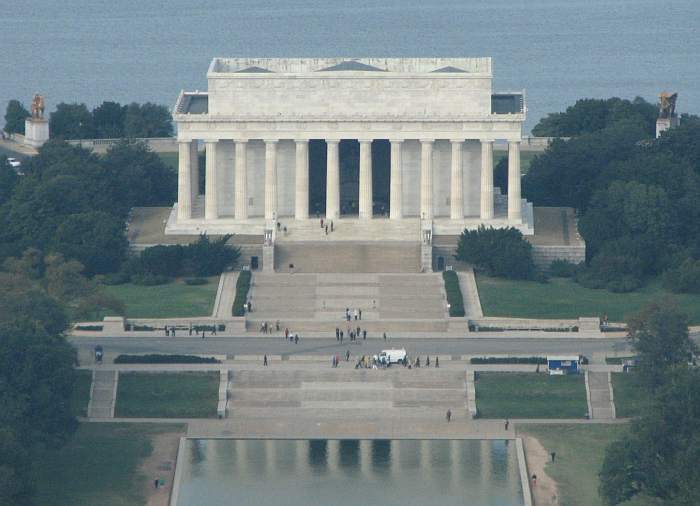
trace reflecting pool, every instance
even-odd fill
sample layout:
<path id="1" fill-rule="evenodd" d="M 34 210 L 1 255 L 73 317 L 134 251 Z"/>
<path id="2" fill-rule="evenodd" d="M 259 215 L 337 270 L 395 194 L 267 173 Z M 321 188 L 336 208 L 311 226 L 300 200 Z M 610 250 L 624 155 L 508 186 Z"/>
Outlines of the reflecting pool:
<path id="1" fill-rule="evenodd" d="M 524 505 L 514 442 L 477 440 L 274 440 L 188 439 L 178 465 L 182 466 L 177 506 L 269 505 L 310 506 L 374 504 L 385 506 L 402 505 L 469 506 L 520 506 Z"/>

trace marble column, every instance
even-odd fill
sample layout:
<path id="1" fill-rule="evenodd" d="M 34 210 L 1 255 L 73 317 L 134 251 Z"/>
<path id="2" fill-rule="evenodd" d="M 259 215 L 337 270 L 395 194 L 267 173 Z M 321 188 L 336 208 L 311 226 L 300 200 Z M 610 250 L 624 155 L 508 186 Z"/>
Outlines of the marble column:
<path id="1" fill-rule="evenodd" d="M 339 140 L 326 140 L 327 148 L 327 161 L 326 214 L 326 219 L 338 219 L 340 212 L 340 199 L 339 176 Z"/>
<path id="2" fill-rule="evenodd" d="M 192 187 L 191 156 L 192 153 L 190 141 L 178 141 L 179 150 L 178 165 L 178 220 L 188 220 L 192 218 Z"/>
<path id="3" fill-rule="evenodd" d="M 199 187 L 199 171 L 198 142 L 197 140 L 193 140 L 190 145 L 191 153 L 191 188 L 193 199 L 193 206 L 196 202 L 196 198 L 198 197 L 200 188 Z"/>
<path id="4" fill-rule="evenodd" d="M 480 216 L 481 220 L 489 220 L 493 219 L 494 213 L 494 199 L 493 176 L 493 140 L 481 140 L 481 181 Z"/>
<path id="5" fill-rule="evenodd" d="M 420 210 L 422 219 L 429 220 L 433 218 L 433 206 L 432 161 L 433 139 L 421 139 L 421 188 L 420 195 L 421 203 Z"/>
<path id="6" fill-rule="evenodd" d="M 402 210 L 402 162 L 401 156 L 402 144 L 403 140 L 391 140 L 390 167 L 390 219 L 400 219 L 403 217 Z"/>
<path id="7" fill-rule="evenodd" d="M 212 220 L 218 218 L 218 202 L 217 159 L 216 160 L 218 140 L 207 140 L 205 143 L 206 156 L 205 165 L 205 220 Z"/>
<path id="8" fill-rule="evenodd" d="M 295 151 L 296 158 L 295 173 L 295 219 L 308 219 L 309 197 L 309 169 L 308 146 L 308 140 L 295 140 Z"/>
<path id="9" fill-rule="evenodd" d="M 276 159 L 277 151 L 277 140 L 265 140 L 265 220 L 273 220 L 277 218 L 277 163 Z"/>
<path id="10" fill-rule="evenodd" d="M 235 140 L 235 168 L 234 180 L 235 185 L 234 214 L 236 220 L 246 220 L 248 216 L 247 173 L 247 140 Z"/>
<path id="11" fill-rule="evenodd" d="M 372 175 L 372 140 L 360 139 L 359 180 L 359 219 L 371 219 L 373 215 Z"/>
<path id="12" fill-rule="evenodd" d="M 510 141 L 508 144 L 508 221 L 521 222 L 521 180 L 520 157 L 520 141 Z"/>
<path id="13" fill-rule="evenodd" d="M 451 139 L 451 171 L 450 214 L 450 218 L 454 220 L 460 220 L 464 218 L 463 180 L 462 161 L 462 155 L 463 139 Z"/>

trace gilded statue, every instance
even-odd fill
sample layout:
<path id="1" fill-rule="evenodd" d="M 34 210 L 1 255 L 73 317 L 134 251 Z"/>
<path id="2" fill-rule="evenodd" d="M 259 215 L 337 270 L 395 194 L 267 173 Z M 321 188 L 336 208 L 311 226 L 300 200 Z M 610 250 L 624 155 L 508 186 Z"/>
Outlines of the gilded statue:
<path id="1" fill-rule="evenodd" d="M 44 100 L 43 96 L 39 95 L 40 94 L 35 94 L 32 100 L 31 107 L 31 117 L 35 119 L 43 119 L 44 115 L 44 108 L 45 110 Z"/>
<path id="2" fill-rule="evenodd" d="M 675 112 L 676 102 L 678 94 L 674 93 L 662 92 L 659 96 L 660 100 L 659 105 L 659 118 L 670 118 L 674 116 Z"/>

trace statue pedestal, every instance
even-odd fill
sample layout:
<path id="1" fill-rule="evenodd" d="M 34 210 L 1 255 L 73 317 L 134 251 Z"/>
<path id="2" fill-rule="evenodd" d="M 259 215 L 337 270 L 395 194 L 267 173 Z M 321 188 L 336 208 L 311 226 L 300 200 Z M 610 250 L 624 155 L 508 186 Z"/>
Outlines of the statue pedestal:
<path id="1" fill-rule="evenodd" d="M 30 146 L 37 148 L 41 146 L 47 141 L 49 140 L 49 123 L 47 119 L 27 118 L 25 121 L 25 143 Z"/>
<path id="2" fill-rule="evenodd" d="M 679 126 L 680 122 L 679 118 L 676 114 L 667 118 L 658 118 L 656 124 L 656 138 L 660 137 L 661 133 L 671 128 Z"/>

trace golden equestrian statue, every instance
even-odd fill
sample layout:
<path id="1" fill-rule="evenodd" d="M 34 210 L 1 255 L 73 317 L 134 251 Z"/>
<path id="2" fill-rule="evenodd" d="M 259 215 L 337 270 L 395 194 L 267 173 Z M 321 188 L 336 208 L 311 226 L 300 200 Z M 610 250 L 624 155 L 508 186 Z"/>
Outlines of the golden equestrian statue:
<path id="1" fill-rule="evenodd" d="M 659 118 L 670 118 L 674 116 L 675 112 L 676 102 L 678 94 L 674 93 L 672 94 L 664 91 L 660 93 L 659 98 L 660 99 L 659 106 Z"/>
<path id="2" fill-rule="evenodd" d="M 31 117 L 35 119 L 43 119 L 44 115 L 44 108 L 45 110 L 44 100 L 43 96 L 39 95 L 40 94 L 35 94 L 32 100 L 31 107 Z"/>

